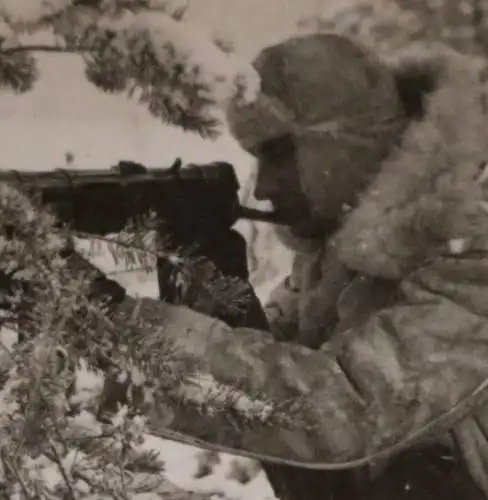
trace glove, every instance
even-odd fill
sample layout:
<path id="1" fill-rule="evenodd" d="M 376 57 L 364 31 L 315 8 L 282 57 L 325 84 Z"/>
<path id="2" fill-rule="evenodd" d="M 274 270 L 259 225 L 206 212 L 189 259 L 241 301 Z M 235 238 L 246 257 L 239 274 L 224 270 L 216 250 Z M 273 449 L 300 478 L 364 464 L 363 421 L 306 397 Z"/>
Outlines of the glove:
<path id="1" fill-rule="evenodd" d="M 59 255 L 64 259 L 66 259 L 68 267 L 75 272 L 89 272 L 93 274 L 93 279 L 87 292 L 87 298 L 90 300 L 96 300 L 103 304 L 107 313 L 110 313 L 118 304 L 122 303 L 126 296 L 126 292 L 125 288 L 115 281 L 109 278 L 88 260 L 76 251 L 73 246 L 67 246 Z"/>
<path id="2" fill-rule="evenodd" d="M 233 327 L 242 326 L 264 329 L 269 329 L 263 309 L 249 281 L 249 273 L 247 263 L 247 246 L 244 237 L 235 230 L 230 229 L 217 236 L 196 242 L 196 249 L 186 255 L 184 244 L 181 258 L 161 258 L 158 263 L 158 277 L 161 299 L 171 303 L 184 305 L 204 314 L 217 318 Z"/>

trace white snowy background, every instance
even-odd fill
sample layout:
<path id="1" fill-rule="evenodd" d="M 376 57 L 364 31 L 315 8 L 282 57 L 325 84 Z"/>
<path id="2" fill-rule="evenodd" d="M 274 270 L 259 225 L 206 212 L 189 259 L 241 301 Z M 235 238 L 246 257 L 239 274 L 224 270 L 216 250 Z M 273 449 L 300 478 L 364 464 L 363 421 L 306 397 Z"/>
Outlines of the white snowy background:
<path id="1" fill-rule="evenodd" d="M 84 169 L 106 169 L 123 159 L 134 160 L 150 166 L 167 166 L 178 156 L 185 162 L 199 162 L 225 160 L 234 164 L 242 184 L 246 186 L 253 167 L 253 160 L 227 135 L 212 141 L 165 126 L 150 116 L 146 109 L 120 96 L 105 95 L 85 81 L 81 61 L 74 55 L 53 54 L 40 56 L 41 77 L 33 91 L 18 97 L 5 91 L 0 93 L 0 169 L 45 170 L 67 166 L 66 155 L 71 155 L 73 161 L 69 168 Z M 235 44 L 238 54 L 247 59 L 253 57 L 261 47 L 279 40 L 296 31 L 296 23 L 302 17 L 322 14 L 333 7 L 331 0 L 192 0 L 188 17 L 205 31 L 230 37 Z M 262 472 L 255 468 L 252 462 L 223 455 L 208 476 L 196 479 L 202 452 L 179 444 L 150 439 L 147 444 L 161 450 L 169 478 L 178 485 L 191 490 L 199 490 L 224 495 L 229 499 L 263 500 L 274 498 Z M 258 273 L 253 277 L 259 286 L 259 295 L 264 298 L 273 281 L 279 278 L 289 265 L 290 255 L 269 234 L 269 230 L 260 229 L 256 244 L 259 260 Z M 139 273 L 114 275 L 132 294 L 155 296 L 157 292 L 155 276 Z M 236 463 L 241 463 L 254 478 L 245 485 L 236 480 Z M 108 272 L 114 271 L 113 262 L 106 255 L 95 262 Z M 249 228 L 242 224 L 240 227 L 247 236 Z"/>

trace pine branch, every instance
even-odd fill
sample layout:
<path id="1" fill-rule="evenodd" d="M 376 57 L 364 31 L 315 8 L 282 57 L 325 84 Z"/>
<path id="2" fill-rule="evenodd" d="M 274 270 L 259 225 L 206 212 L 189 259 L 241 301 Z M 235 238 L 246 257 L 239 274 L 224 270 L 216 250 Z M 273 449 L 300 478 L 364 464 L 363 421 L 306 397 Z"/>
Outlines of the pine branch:
<path id="1" fill-rule="evenodd" d="M 170 2 L 157 2 L 140 0 L 102 1 L 81 0 L 76 2 L 47 2 L 29 14 L 16 11 L 13 3 L 0 12 L 0 86 L 6 86 L 17 92 L 24 92 L 32 89 L 38 77 L 33 54 L 42 53 L 79 54 L 84 59 L 86 79 L 104 92 L 117 93 L 136 98 L 155 117 L 164 122 L 198 134 L 205 138 L 216 138 L 223 131 L 221 105 L 250 87 L 252 95 L 257 89 L 258 77 L 248 64 L 237 64 L 237 58 L 231 55 L 232 46 L 220 40 L 215 41 L 197 34 L 195 27 L 184 28 L 184 19 L 189 3 L 174 8 Z M 18 36 L 48 29 L 61 44 L 18 44 Z M 191 42 L 195 46 L 189 51 Z"/>
<path id="2" fill-rule="evenodd" d="M 169 254 L 162 250 L 157 250 L 149 248 L 139 243 L 139 244 L 132 241 L 127 241 L 123 238 L 129 233 L 122 232 L 122 236 L 118 235 L 114 238 L 101 235 L 96 235 L 77 231 L 74 236 L 82 239 L 95 240 L 110 245 L 114 245 L 129 251 L 121 255 L 126 258 L 126 261 L 135 259 L 140 261 L 140 268 L 150 271 L 155 269 L 157 259 L 163 257 L 171 258 L 174 254 Z M 113 257 L 117 260 L 120 256 L 114 249 L 109 247 L 109 250 Z M 144 259 L 144 257 L 150 258 L 153 264 L 149 264 Z M 128 254 L 132 254 L 133 258 L 127 258 Z M 139 258 L 135 256 L 139 254 Z"/>
<path id="3" fill-rule="evenodd" d="M 78 495 L 78 478 L 97 492 L 117 498 L 128 498 L 130 493 L 158 491 L 161 479 L 155 456 L 143 453 L 137 448 L 145 428 L 144 412 L 157 411 L 159 425 L 171 416 L 172 408 L 180 408 L 183 403 L 193 404 L 184 389 L 189 387 L 197 374 L 197 361 L 179 350 L 162 332 L 161 302 L 152 301 L 153 310 L 141 309 L 142 301 L 126 300 L 117 311 L 117 321 L 112 321 L 96 302 L 89 301 L 85 292 L 90 272 L 68 267 L 68 260 L 59 258 L 59 252 L 66 247 L 66 238 L 73 235 L 55 225 L 55 219 L 46 211 L 36 207 L 22 194 L 10 186 L 0 184 L 0 218 L 6 225 L 15 221 L 10 230 L 0 224 L 0 268 L 19 273 L 33 282 L 29 297 L 29 310 L 22 327 L 28 327 L 28 334 L 12 351 L 13 366 L 0 390 L 0 439 L 3 456 L 14 457 L 10 462 L 16 471 L 1 480 L 9 487 L 25 489 L 27 498 L 51 499 L 61 495 Z M 107 360 L 101 386 L 83 403 L 76 403 L 71 397 L 76 390 L 76 370 L 83 358 L 90 369 L 100 368 L 99 361 L 103 355 Z M 198 403 L 198 409 L 232 414 L 232 418 L 239 424 L 239 410 L 243 397 L 229 386 Z M 98 426 L 91 439 L 76 439 L 86 435 L 76 424 L 80 410 L 90 414 Z M 54 488 L 41 479 L 45 468 L 57 463 L 60 479 Z M 222 280 L 217 288 L 226 301 L 230 296 Z M 184 498 L 183 492 L 170 486 L 160 491 L 174 490 L 176 496 Z M 61 351 L 65 353 L 61 371 L 57 354 Z"/>
<path id="4" fill-rule="evenodd" d="M 118 247 L 122 247 L 125 251 L 120 253 L 110 245 L 108 249 L 116 261 L 123 261 L 127 267 L 138 265 L 146 271 L 152 271 L 158 266 L 164 275 L 165 289 L 162 294 L 170 299 L 173 303 L 187 306 L 216 316 L 231 323 L 246 311 L 250 298 L 250 292 L 249 285 L 238 278 L 225 276 L 214 264 L 198 255 L 198 246 L 179 247 L 175 248 L 170 237 L 159 237 L 159 248 L 155 248 L 155 240 L 148 245 L 139 233 L 143 228 L 149 226 L 145 223 L 141 226 L 131 224 L 114 237 L 91 235 L 79 232 L 75 233 L 77 237 L 96 240 Z M 164 259 L 164 265 L 160 259 Z"/>
<path id="5" fill-rule="evenodd" d="M 77 53 L 90 52 L 94 48 L 77 46 L 78 47 L 61 46 L 41 44 L 34 44 L 32 45 L 28 45 L 10 46 L 6 48 L 1 48 L 0 44 L 0 54 L 11 55 L 19 53 L 23 53 L 27 52 L 30 53 L 35 52 L 58 53 L 70 53 L 74 54 Z"/>

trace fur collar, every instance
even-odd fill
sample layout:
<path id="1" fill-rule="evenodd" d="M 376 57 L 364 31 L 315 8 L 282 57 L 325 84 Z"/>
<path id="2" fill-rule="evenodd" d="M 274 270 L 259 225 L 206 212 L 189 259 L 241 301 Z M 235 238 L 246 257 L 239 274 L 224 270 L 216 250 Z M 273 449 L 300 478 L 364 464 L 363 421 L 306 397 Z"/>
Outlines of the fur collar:
<path id="1" fill-rule="evenodd" d="M 380 172 L 373 183 L 360 199 L 358 205 L 347 216 L 342 227 L 332 240 L 340 260 L 349 268 L 374 276 L 400 278 L 427 259 L 450 249 L 455 252 L 467 242 L 474 244 L 488 235 L 488 215 L 483 200 L 483 186 L 478 181 L 483 165 L 488 159 L 486 130 L 482 107 L 480 78 L 478 69 L 469 58 L 442 46 L 416 45 L 390 63 L 411 120 L 399 144 L 384 161 Z"/>

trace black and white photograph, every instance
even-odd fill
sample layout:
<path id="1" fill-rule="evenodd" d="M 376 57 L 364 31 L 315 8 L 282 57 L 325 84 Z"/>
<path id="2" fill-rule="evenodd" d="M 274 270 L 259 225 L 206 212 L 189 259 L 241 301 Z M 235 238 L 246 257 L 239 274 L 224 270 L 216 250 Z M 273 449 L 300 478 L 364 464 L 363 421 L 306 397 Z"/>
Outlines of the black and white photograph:
<path id="1" fill-rule="evenodd" d="M 488 500 L 488 0 L 0 0 L 0 500 Z"/>

